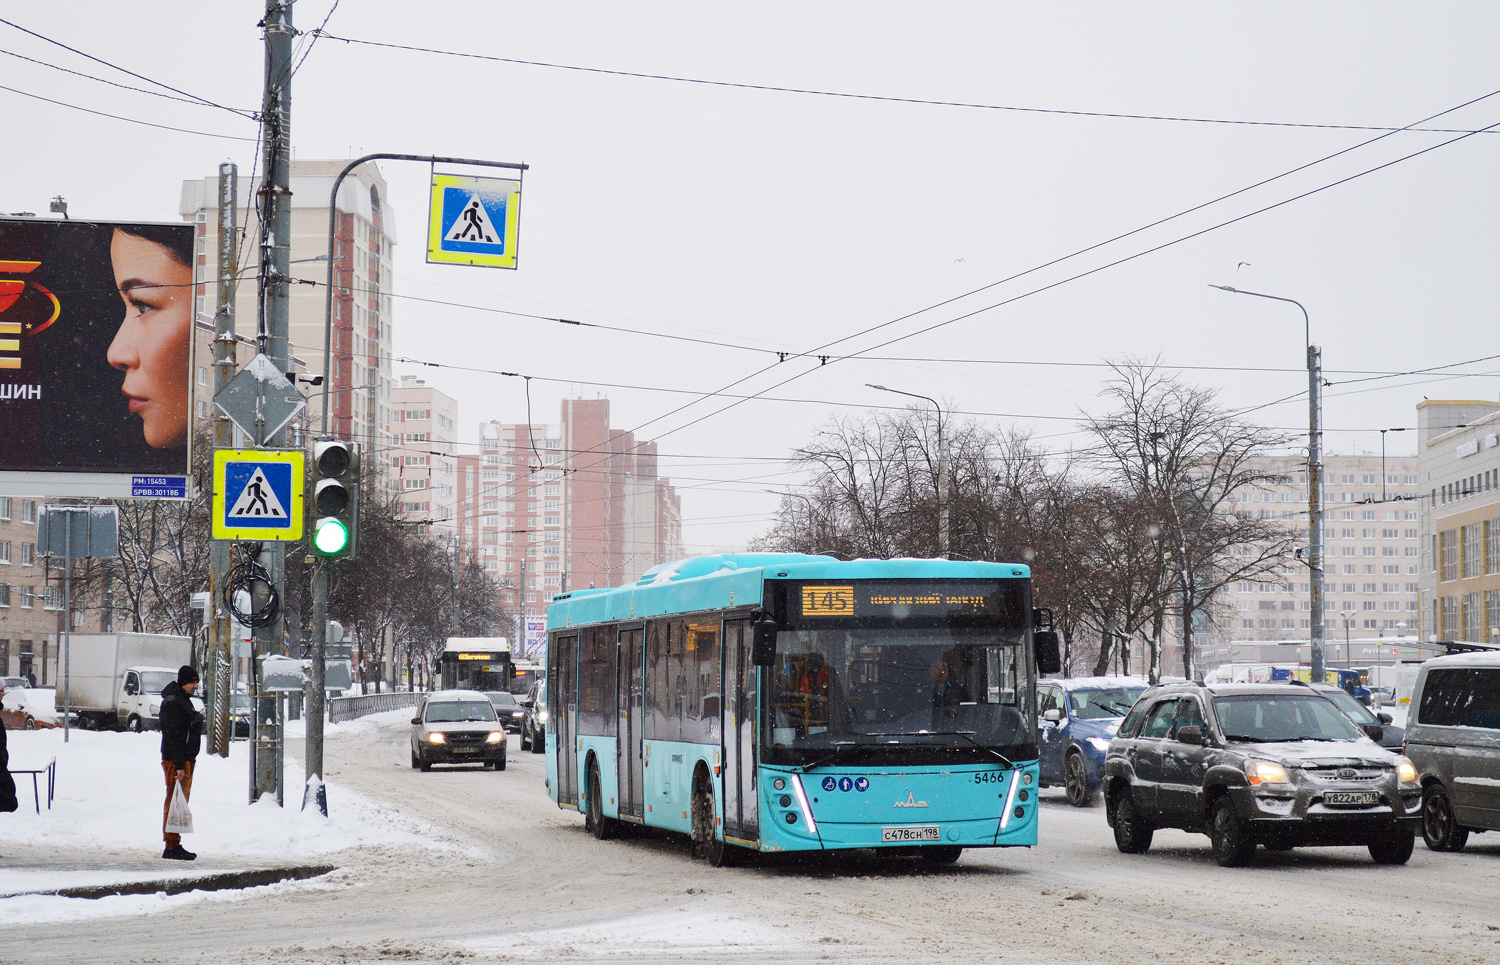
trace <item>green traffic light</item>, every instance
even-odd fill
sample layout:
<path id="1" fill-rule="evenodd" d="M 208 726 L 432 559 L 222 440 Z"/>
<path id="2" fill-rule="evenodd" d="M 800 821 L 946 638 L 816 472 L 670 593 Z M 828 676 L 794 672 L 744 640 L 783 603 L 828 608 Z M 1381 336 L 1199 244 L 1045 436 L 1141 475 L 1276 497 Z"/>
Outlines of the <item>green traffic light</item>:
<path id="1" fill-rule="evenodd" d="M 347 528 L 340 520 L 332 518 L 320 519 L 316 524 L 313 536 L 313 542 L 317 551 L 325 555 L 334 555 L 344 550 L 349 543 L 349 533 Z"/>

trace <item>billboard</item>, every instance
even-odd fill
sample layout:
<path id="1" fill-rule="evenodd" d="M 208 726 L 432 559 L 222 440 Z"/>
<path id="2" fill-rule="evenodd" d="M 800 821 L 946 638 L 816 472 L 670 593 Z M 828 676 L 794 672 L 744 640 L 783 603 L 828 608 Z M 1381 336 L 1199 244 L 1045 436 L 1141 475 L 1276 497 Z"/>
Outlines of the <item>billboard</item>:
<path id="1" fill-rule="evenodd" d="M 194 335 L 194 227 L 190 224 L 109 223 L 28 218 L 0 219 L 0 489 L 11 493 L 70 496 L 185 497 L 192 421 L 192 375 Z"/>

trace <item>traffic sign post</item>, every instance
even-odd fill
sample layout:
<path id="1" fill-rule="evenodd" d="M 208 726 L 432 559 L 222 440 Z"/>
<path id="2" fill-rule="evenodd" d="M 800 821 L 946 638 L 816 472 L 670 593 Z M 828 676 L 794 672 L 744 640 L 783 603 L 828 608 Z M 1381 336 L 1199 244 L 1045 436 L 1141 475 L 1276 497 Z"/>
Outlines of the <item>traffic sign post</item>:
<path id="1" fill-rule="evenodd" d="M 229 540 L 296 541 L 304 536 L 304 498 L 305 454 L 299 450 L 217 450 L 214 457 L 213 492 L 211 514 L 212 538 Z"/>
<path id="2" fill-rule="evenodd" d="M 516 264 L 521 181 L 517 180 L 434 174 L 432 180 L 428 235 L 427 262 L 515 269 Z"/>

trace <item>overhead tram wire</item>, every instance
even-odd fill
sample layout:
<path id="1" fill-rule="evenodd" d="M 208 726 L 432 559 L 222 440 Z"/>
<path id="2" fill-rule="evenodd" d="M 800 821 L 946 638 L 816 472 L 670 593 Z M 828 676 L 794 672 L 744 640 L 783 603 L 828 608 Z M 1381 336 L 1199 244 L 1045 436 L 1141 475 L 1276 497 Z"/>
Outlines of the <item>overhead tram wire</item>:
<path id="1" fill-rule="evenodd" d="M 612 69 L 465 52 L 339 36 L 318 30 L 319 35 L 342 43 L 408 52 L 609 76 L 774 93 L 829 97 L 841 99 L 1045 115 L 1219 125 L 1304 129 L 1431 133 L 1479 133 L 1464 129 L 1423 128 L 1305 122 L 1268 121 L 1042 108 L 811 89 Z"/>
<path id="2" fill-rule="evenodd" d="M 217 108 L 251 120 L 259 120 L 259 112 L 230 107 L 202 97 L 130 70 L 29 29 L 4 18 L 0 18 L 0 23 L 81 57 L 147 83 L 187 98 L 202 105 Z"/>
<path id="3" fill-rule="evenodd" d="M 850 359 L 861 357 L 865 354 L 973 317 L 1129 262 L 1331 189 L 1472 137 L 1474 133 L 1466 133 L 1383 163 L 1294 196 L 1262 207 L 1222 222 L 1025 292 L 998 302 L 890 339 L 846 357 Z M 657 438 L 682 430 L 735 407 L 748 400 L 737 401 L 663 433 L 656 434 Z M 754 394 L 759 396 L 797 380 L 824 366 L 820 365 L 787 378 Z M 1500 121 L 1483 128 L 1490 131 L 1500 126 Z"/>
<path id="4" fill-rule="evenodd" d="M 217 133 L 162 124 L 88 108 L 6 86 L 0 84 L 0 90 L 46 102 L 55 105 L 107 118 L 157 129 L 212 138 L 252 142 L 259 141 L 255 138 Z"/>
<path id="5" fill-rule="evenodd" d="M 15 58 L 64 73 L 124 90 L 200 107 L 212 107 L 217 105 L 206 104 L 198 98 L 178 96 L 160 91 L 127 85 L 101 77 L 64 67 L 60 65 L 30 57 L 10 50 L 0 49 L 0 53 Z M 254 113 L 234 108 L 237 113 L 249 115 Z"/>

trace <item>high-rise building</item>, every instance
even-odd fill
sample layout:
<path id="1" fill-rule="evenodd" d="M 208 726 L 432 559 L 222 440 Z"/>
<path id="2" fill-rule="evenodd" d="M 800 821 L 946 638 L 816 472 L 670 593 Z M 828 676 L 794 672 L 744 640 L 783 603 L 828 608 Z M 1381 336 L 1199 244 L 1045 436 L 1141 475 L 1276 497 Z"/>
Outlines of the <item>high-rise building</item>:
<path id="1" fill-rule="evenodd" d="M 1421 485 L 1421 637 L 1430 641 L 1500 645 L 1500 404 L 1481 400 L 1431 401 L 1418 403 L 1418 456 Z"/>
<path id="2" fill-rule="evenodd" d="M 1330 644 L 1350 632 L 1354 639 L 1416 637 L 1418 613 L 1419 484 L 1416 457 L 1373 454 L 1324 455 L 1324 629 Z M 1238 642 L 1308 641 L 1311 633 L 1309 568 L 1299 559 L 1288 557 L 1278 568 L 1278 580 L 1234 582 L 1217 597 L 1213 626 L 1202 626 L 1197 646 L 1205 667 L 1229 658 Z M 1238 509 L 1285 526 L 1305 542 L 1308 523 L 1306 460 L 1295 455 L 1261 458 L 1247 469 L 1279 477 L 1282 481 L 1240 491 Z"/>
<path id="3" fill-rule="evenodd" d="M 403 516 L 409 520 L 430 520 L 430 532 L 451 537 L 457 533 L 457 402 L 414 376 L 403 376 L 392 392 L 392 421 L 396 445 L 389 455 L 379 454 L 376 458 L 386 461 L 389 483 L 401 493 Z"/>
<path id="4" fill-rule="evenodd" d="M 658 476 L 656 443 L 636 441 L 632 433 L 610 429 L 608 400 L 564 400 L 559 425 L 481 423 L 479 455 L 458 457 L 458 524 L 465 548 L 476 553 L 486 571 L 502 583 L 502 604 L 538 618 L 553 595 L 569 589 L 614 586 L 637 580 L 647 569 L 682 555 L 680 500 L 669 481 Z"/>
<path id="5" fill-rule="evenodd" d="M 385 200 L 386 185 L 374 163 L 366 163 L 343 180 L 336 205 L 330 418 L 326 431 L 334 437 L 352 439 L 374 453 L 394 445 L 391 411 L 391 278 L 395 237 L 394 214 Z M 291 261 L 293 278 L 312 284 L 291 284 L 288 298 L 292 351 L 309 375 L 321 375 L 324 361 L 328 243 L 328 202 L 334 179 L 347 162 L 340 160 L 293 160 L 291 167 L 292 211 Z M 213 316 L 216 298 L 217 263 L 218 181 L 216 176 L 182 183 L 180 214 L 197 225 L 195 310 L 200 320 Z M 259 263 L 260 233 L 254 203 L 261 182 L 241 176 L 237 202 L 245 236 L 239 240 L 241 270 L 235 305 L 237 335 L 252 339 L 257 333 L 257 284 L 253 266 Z M 313 391 L 304 425 L 313 433 L 322 432 L 319 394 Z M 198 378 L 211 384 L 211 358 L 199 355 Z"/>

